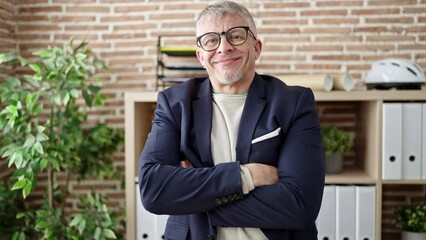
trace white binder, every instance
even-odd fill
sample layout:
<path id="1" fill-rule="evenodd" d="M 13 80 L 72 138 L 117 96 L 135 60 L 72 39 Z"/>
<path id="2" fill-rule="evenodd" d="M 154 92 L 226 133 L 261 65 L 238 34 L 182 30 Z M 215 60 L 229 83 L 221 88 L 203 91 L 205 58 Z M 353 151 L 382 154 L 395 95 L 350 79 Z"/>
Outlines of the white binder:
<path id="1" fill-rule="evenodd" d="M 356 234 L 355 239 L 366 240 L 374 240 L 375 238 L 376 226 L 375 222 L 376 204 L 376 191 L 374 186 L 357 186 L 356 189 Z"/>
<path id="2" fill-rule="evenodd" d="M 422 145 L 422 178 L 425 179 L 426 179 L 426 103 L 423 103 L 422 106 Z"/>
<path id="3" fill-rule="evenodd" d="M 383 142 L 382 151 L 382 179 L 402 179 L 402 163 L 401 159 L 402 143 L 402 103 L 383 103 L 382 128 L 382 144 Z"/>
<path id="4" fill-rule="evenodd" d="M 421 170 L 421 166 L 422 130 L 422 103 L 403 103 L 402 138 L 402 179 L 421 179 L 422 174 Z"/>
<path id="5" fill-rule="evenodd" d="M 335 240 L 335 224 L 336 207 L 335 203 L 336 199 L 336 186 L 332 185 L 326 185 L 324 188 L 322 203 L 319 214 L 317 218 L 316 223 L 318 231 L 318 240 Z"/>
<path id="6" fill-rule="evenodd" d="M 139 240 L 151 240 L 156 239 L 155 226 L 156 226 L 155 219 L 155 215 L 147 211 L 143 206 L 141 202 L 139 190 L 137 183 L 135 192 L 136 198 L 136 239 Z"/>
<path id="7" fill-rule="evenodd" d="M 356 206 L 355 201 L 355 186 L 337 186 L 336 189 L 336 239 L 340 240 L 344 239 L 349 240 L 355 240 L 355 224 L 356 226 L 355 217 Z"/>
<path id="8" fill-rule="evenodd" d="M 154 239 L 164 239 L 164 237 L 165 229 L 168 217 L 168 215 L 156 215 L 156 238 Z"/>

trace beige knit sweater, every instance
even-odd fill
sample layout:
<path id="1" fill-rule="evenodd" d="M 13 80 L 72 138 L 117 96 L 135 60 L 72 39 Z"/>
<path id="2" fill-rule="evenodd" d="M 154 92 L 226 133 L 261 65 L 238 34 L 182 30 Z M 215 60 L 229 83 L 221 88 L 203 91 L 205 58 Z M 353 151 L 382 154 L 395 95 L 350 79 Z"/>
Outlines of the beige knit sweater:
<path id="1" fill-rule="evenodd" d="M 236 161 L 236 153 L 235 151 L 240 121 L 247 94 L 227 94 L 213 93 L 213 113 L 211 139 L 211 147 L 214 164 Z M 267 238 L 259 228 L 246 228 L 224 227 L 218 227 L 218 240 L 267 240 Z M 247 194 L 254 189 L 253 181 L 249 171 L 246 167 L 241 166 L 241 176 L 243 193 Z"/>

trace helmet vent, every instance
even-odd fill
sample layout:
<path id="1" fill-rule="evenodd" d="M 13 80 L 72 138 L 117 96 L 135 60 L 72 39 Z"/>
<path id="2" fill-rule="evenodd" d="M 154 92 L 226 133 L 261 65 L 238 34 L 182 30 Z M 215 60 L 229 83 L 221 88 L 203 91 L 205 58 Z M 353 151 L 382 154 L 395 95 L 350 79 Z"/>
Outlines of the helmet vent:
<path id="1" fill-rule="evenodd" d="M 413 70 L 411 68 L 407 67 L 407 70 L 416 76 L 417 76 L 417 73 Z"/>
<path id="2" fill-rule="evenodd" d="M 393 62 L 391 64 L 395 66 L 396 66 L 400 67 L 401 66 L 397 63 Z"/>

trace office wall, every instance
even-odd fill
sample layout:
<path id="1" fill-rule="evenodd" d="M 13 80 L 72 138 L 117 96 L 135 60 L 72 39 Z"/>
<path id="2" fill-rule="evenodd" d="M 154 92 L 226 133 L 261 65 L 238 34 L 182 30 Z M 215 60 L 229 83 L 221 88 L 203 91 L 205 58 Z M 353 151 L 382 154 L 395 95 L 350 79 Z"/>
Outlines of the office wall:
<path id="1" fill-rule="evenodd" d="M 88 40 L 92 49 L 109 65 L 110 71 L 102 75 L 104 90 L 109 96 L 106 107 L 100 111 L 94 112 L 94 116 L 120 128 L 124 127 L 124 108 L 123 95 L 124 91 L 153 90 L 155 85 L 156 47 L 158 36 L 162 34 L 194 34 L 194 23 L 198 12 L 210 2 L 202 0 L 183 0 L 177 1 L 155 0 L 0 0 L 0 52 L 17 49 L 25 56 L 29 56 L 32 51 L 52 45 L 61 45 L 71 37 L 81 40 Z M 301 73 L 326 73 L 330 74 L 349 72 L 358 82 L 357 88 L 362 88 L 362 78 L 372 62 L 383 58 L 398 57 L 414 60 L 426 70 L 426 0 L 346 0 L 292 1 L 288 0 L 256 1 L 237 1 L 243 3 L 253 12 L 258 28 L 258 34 L 264 45 L 261 57 L 257 63 L 259 73 L 272 74 Z M 394 231 L 391 221 L 391 208 L 410 197 L 425 199 L 425 190 L 423 186 L 402 187 L 393 186 L 384 188 L 384 231 Z M 113 205 L 124 206 L 124 192 L 116 182 L 104 181 L 93 181 L 89 186 L 71 187 L 76 192 L 83 192 L 93 188 L 101 188 L 110 198 Z M 338 125 L 350 129 L 354 118 L 350 111 L 344 110 L 343 118 L 337 117 Z M 123 169 L 125 164 L 123 154 L 118 154 L 115 165 Z M 70 203 L 70 207 L 76 207 L 77 200 Z M 336 120 L 331 113 L 329 118 Z"/>

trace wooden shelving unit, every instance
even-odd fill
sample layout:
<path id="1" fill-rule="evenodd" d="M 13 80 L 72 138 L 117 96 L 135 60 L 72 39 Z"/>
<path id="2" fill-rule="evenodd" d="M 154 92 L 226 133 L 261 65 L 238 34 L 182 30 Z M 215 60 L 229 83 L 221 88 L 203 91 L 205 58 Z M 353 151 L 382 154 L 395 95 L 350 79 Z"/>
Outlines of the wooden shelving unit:
<path id="1" fill-rule="evenodd" d="M 381 239 L 381 220 L 382 186 L 385 184 L 426 184 L 426 180 L 400 180 L 396 181 L 382 180 L 381 173 L 381 138 L 382 106 L 384 102 L 391 102 L 395 101 L 406 102 L 426 102 L 426 91 L 418 90 L 368 90 L 347 92 L 342 91 L 322 92 L 315 92 L 315 97 L 317 102 L 338 102 L 345 101 L 355 105 L 357 117 L 356 129 L 357 141 L 355 142 L 356 162 L 355 166 L 345 170 L 340 174 L 326 176 L 326 184 L 348 184 L 371 185 L 376 186 L 376 232 L 377 230 L 376 239 Z M 157 92 L 127 92 L 125 95 L 125 169 L 126 191 L 127 239 L 137 239 L 135 235 L 136 223 L 135 196 L 135 184 L 137 184 L 137 173 L 138 169 L 137 164 L 139 157 L 151 127 L 151 123 L 156 104 Z"/>

